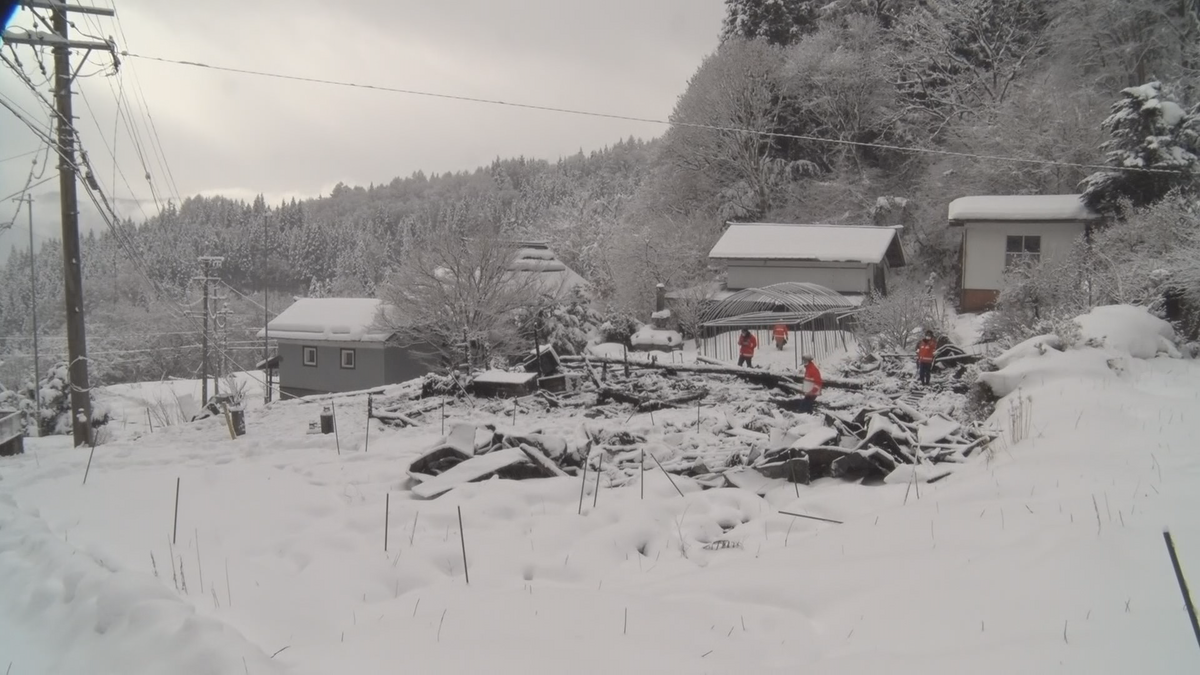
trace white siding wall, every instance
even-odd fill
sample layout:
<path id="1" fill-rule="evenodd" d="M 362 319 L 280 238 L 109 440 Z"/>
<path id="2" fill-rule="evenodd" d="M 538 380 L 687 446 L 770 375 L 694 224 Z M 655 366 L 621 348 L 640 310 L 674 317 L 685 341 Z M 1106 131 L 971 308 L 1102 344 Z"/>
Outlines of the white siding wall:
<path id="1" fill-rule="evenodd" d="M 728 266 L 727 289 L 734 290 L 757 288 L 781 282 L 801 282 L 818 284 L 840 293 L 866 293 L 869 289 L 871 275 L 868 265 L 818 263 L 814 262 L 792 263 L 769 261 L 729 261 Z"/>
<path id="2" fill-rule="evenodd" d="M 1084 236 L 1085 226 L 1083 222 L 974 222 L 964 225 L 964 239 L 963 288 L 974 290 L 999 290 L 1003 288 L 1006 244 L 1006 237 L 1012 235 L 1027 235 L 1041 236 L 1041 255 L 1043 261 L 1051 260 L 1069 253 L 1073 246 Z"/>

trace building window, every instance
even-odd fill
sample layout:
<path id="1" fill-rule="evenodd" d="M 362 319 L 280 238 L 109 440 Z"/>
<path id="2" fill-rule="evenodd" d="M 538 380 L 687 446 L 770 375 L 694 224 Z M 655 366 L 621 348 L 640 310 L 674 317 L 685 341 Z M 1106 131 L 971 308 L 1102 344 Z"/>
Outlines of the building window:
<path id="1" fill-rule="evenodd" d="M 354 369 L 356 361 L 356 351 L 353 349 L 341 349 L 340 353 L 341 363 L 341 368 L 346 369 Z"/>
<path id="2" fill-rule="evenodd" d="M 316 367 L 318 363 L 318 359 L 317 355 L 318 351 L 316 347 L 308 346 L 302 347 L 303 353 L 303 365 L 307 367 Z"/>
<path id="3" fill-rule="evenodd" d="M 1005 267 L 1006 272 L 1027 268 L 1040 263 L 1041 249 L 1041 236 L 1010 236 L 1006 238 Z"/>

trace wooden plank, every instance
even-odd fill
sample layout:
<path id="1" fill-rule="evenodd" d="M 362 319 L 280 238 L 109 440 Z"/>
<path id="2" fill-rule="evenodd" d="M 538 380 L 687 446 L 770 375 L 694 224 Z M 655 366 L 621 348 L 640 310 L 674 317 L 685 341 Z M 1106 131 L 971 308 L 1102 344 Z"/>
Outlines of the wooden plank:
<path id="1" fill-rule="evenodd" d="M 429 480 L 414 487 L 411 493 L 420 498 L 429 499 L 439 496 L 463 484 L 482 480 L 511 465 L 529 461 L 525 452 L 519 448 L 507 448 L 498 451 L 475 457 L 462 462 Z"/>
<path id="2" fill-rule="evenodd" d="M 519 447 L 532 462 L 543 469 L 549 477 L 564 477 L 569 475 L 538 449 L 528 444 L 522 443 Z"/>

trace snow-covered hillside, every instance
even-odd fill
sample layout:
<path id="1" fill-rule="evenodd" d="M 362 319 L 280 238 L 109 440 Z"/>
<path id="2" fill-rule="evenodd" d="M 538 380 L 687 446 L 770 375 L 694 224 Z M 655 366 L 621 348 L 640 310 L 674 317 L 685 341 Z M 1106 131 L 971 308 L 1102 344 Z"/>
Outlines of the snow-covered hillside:
<path id="1" fill-rule="evenodd" d="M 86 485 L 82 484 L 88 454 L 61 438 L 35 439 L 24 456 L 0 460 L 0 665 L 13 673 L 296 673 L 713 673 L 1193 673 L 1200 659 L 1161 535 L 1164 525 L 1174 532 L 1183 566 L 1200 585 L 1200 417 L 1200 363 L 1158 354 L 1160 324 L 1121 313 L 1084 320 L 1083 346 L 1067 350 L 1027 348 L 989 378 L 1012 392 L 998 403 L 993 422 L 1005 435 L 991 450 L 934 484 L 863 486 L 830 479 L 775 489 L 763 497 L 737 489 L 706 490 L 679 476 L 682 498 L 661 471 L 647 471 L 644 500 L 638 484 L 595 490 L 577 478 L 476 482 L 426 502 L 408 492 L 407 464 L 440 436 L 440 428 L 388 429 L 375 422 L 367 440 L 364 397 L 338 398 L 339 436 L 307 435 L 322 406 L 293 400 L 248 411 L 248 435 L 232 442 L 223 420 L 213 419 L 149 431 L 134 419 L 113 424 L 112 441 L 96 448 Z M 583 418 L 517 419 L 517 428 L 576 434 Z M 455 406 L 451 418 L 513 423 Z M 696 416 L 691 410 L 656 412 L 657 423 Z M 844 521 L 841 525 L 789 517 L 780 510 Z M 171 543 L 177 479 L 180 488 L 176 540 Z M 125 414 L 146 416 L 133 402 Z"/>

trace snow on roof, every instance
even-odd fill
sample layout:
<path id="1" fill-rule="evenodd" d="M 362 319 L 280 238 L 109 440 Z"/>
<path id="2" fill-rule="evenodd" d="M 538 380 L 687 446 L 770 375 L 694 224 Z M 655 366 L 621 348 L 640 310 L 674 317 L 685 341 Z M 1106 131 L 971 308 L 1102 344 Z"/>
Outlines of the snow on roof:
<path id="1" fill-rule="evenodd" d="M 890 227 L 745 223 L 735 223 L 730 225 L 709 254 L 710 259 L 747 259 L 802 260 L 828 262 L 878 263 L 884 259 L 897 237 L 897 229 Z"/>
<path id="2" fill-rule="evenodd" d="M 1027 195 L 971 196 L 959 198 L 949 203 L 948 220 L 957 222 L 968 221 L 1077 221 L 1097 219 L 1098 215 L 1086 206 L 1078 194 L 1059 195 Z"/>
<path id="3" fill-rule="evenodd" d="M 391 333 L 376 326 L 376 319 L 385 305 L 379 299 L 361 298 L 301 298 L 268 323 L 270 337 L 295 340 L 361 342 L 384 342 Z M 259 330 L 258 337 L 264 337 L 264 331 Z"/>

